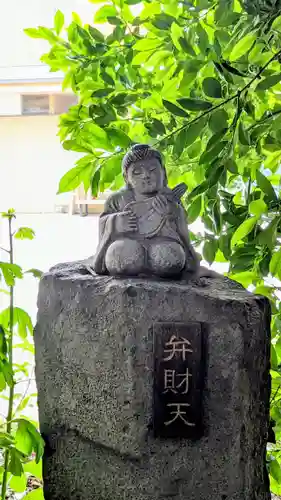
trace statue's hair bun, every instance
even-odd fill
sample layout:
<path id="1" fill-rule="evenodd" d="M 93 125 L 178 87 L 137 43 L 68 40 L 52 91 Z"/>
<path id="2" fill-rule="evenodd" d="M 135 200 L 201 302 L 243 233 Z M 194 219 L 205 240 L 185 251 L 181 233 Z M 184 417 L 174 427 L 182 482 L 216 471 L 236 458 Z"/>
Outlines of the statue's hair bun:
<path id="1" fill-rule="evenodd" d="M 146 144 L 135 144 L 126 154 L 123 159 L 122 164 L 122 168 L 124 176 L 126 176 L 126 173 L 130 165 L 136 161 L 142 160 L 150 158 L 156 158 L 160 163 L 163 167 L 163 161 L 160 152 L 150 146 Z"/>

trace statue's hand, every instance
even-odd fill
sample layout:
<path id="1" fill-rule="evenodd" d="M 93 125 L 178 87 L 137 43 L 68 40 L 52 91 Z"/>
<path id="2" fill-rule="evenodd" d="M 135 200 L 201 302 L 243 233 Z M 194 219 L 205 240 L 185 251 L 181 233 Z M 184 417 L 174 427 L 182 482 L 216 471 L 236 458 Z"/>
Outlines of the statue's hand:
<path id="1" fill-rule="evenodd" d="M 160 214 L 162 215 L 166 215 L 170 213 L 170 207 L 166 196 L 162 194 L 163 195 L 160 194 L 155 197 L 152 203 L 153 208 Z"/>
<path id="2" fill-rule="evenodd" d="M 116 229 L 118 233 L 122 233 L 133 232 L 137 231 L 138 227 L 136 215 L 132 212 L 128 211 L 126 212 L 122 212 L 116 215 Z"/>
<path id="3" fill-rule="evenodd" d="M 174 196 L 179 202 L 181 198 L 184 195 L 187 190 L 187 187 L 185 183 L 180 183 L 180 184 L 174 187 L 172 191 L 173 191 Z"/>

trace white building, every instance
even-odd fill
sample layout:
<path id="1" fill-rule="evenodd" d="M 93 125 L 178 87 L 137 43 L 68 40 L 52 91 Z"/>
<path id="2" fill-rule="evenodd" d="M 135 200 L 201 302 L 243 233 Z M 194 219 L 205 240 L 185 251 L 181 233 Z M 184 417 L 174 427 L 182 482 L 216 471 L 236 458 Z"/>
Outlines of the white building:
<path id="1" fill-rule="evenodd" d="M 63 150 L 57 135 L 58 115 L 66 110 L 75 96 L 61 91 L 62 74 L 49 72 L 48 67 L 40 63 L 40 56 L 48 50 L 49 44 L 43 40 L 30 38 L 23 32 L 24 28 L 35 27 L 39 25 L 52 26 L 55 12 L 59 8 L 65 15 L 67 25 L 71 20 L 72 11 L 77 11 L 84 22 L 93 22 L 94 11 L 100 6 L 92 4 L 87 0 L 29 0 L 23 2 L 17 0 L 10 0 L 5 4 L 0 21 L 0 111 L 0 211 L 13 207 L 19 212 L 52 212 L 59 206 L 69 204 L 71 194 L 56 196 L 59 179 L 68 170 L 74 166 L 74 162 L 81 155 Z"/>

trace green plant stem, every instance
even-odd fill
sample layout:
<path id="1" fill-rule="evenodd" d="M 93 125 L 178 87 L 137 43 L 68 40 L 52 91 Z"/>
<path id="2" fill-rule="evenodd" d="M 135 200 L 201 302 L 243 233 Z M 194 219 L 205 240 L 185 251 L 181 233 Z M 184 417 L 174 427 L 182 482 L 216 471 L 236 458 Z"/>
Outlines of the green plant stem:
<path id="1" fill-rule="evenodd" d="M 14 312 L 14 288 L 12 285 L 10 288 L 10 312 L 9 333 L 8 352 L 10 365 L 12 366 L 13 362 L 13 334 Z M 12 422 L 14 395 L 14 380 L 9 390 L 9 402 L 7 418 L 7 422 L 6 431 L 8 434 L 11 432 Z M 4 460 L 4 469 L 2 483 L 1 500 L 5 500 L 6 496 L 8 474 L 9 454 L 8 448 L 5 453 Z M 12 221 L 12 217 L 9 217 L 9 240 L 10 248 L 9 252 L 10 256 L 10 264 L 13 264 L 13 244 Z"/>
<path id="2" fill-rule="evenodd" d="M 246 91 L 262 74 L 267 67 L 281 54 L 281 48 L 277 53 L 272 56 L 267 62 L 256 74 L 242 89 L 237 91 L 233 96 L 231 96 L 220 103 L 210 108 L 202 113 L 198 116 L 191 120 L 185 123 L 185 124 L 169 134 L 168 134 L 155 143 L 158 144 L 171 137 L 187 127 L 201 119 L 203 117 L 210 114 L 215 110 L 220 108 L 229 102 L 235 99 L 240 97 L 242 93 Z"/>

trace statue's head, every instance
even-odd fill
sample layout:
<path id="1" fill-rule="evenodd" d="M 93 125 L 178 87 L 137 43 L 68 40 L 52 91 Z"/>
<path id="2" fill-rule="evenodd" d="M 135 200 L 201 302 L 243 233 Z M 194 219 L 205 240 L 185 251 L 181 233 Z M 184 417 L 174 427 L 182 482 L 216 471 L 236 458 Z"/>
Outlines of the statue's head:
<path id="1" fill-rule="evenodd" d="M 166 173 L 161 154 L 156 150 L 147 145 L 141 144 L 137 144 L 132 147 L 123 158 L 122 167 L 125 180 L 129 187 L 142 194 L 148 194 L 157 192 L 167 185 L 167 180 Z"/>

